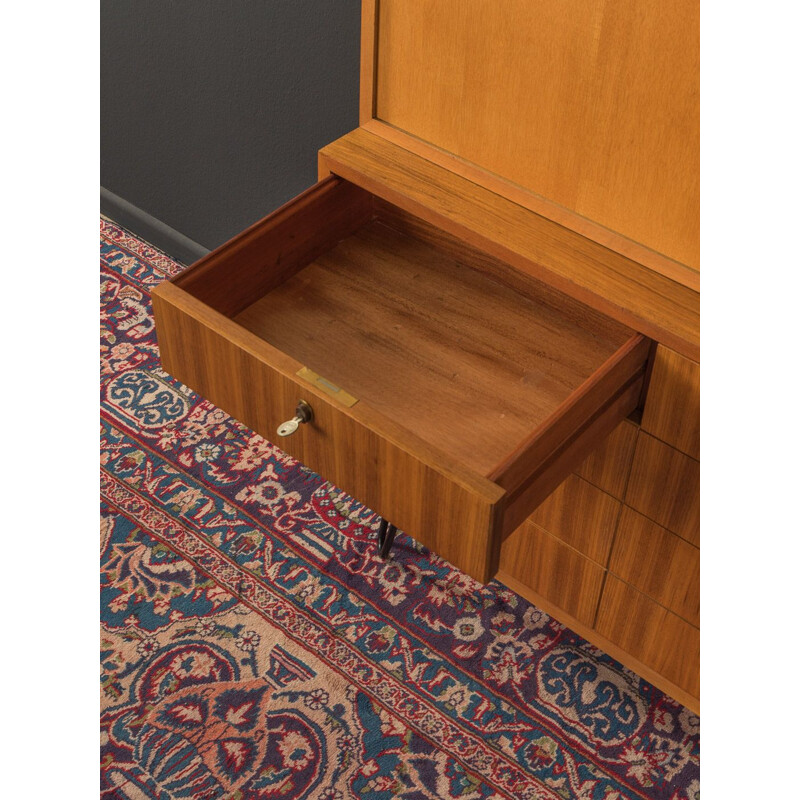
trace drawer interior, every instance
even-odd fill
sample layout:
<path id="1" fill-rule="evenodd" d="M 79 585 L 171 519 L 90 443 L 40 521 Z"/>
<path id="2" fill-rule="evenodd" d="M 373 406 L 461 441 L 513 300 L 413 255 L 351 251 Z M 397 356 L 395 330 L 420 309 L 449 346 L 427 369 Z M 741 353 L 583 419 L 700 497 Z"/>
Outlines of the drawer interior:
<path id="1" fill-rule="evenodd" d="M 260 231 L 258 225 L 179 277 L 176 283 L 274 347 L 479 474 L 495 480 L 563 410 L 609 361 L 637 334 L 495 258 L 339 178 L 330 178 L 273 216 L 269 232 Z"/>

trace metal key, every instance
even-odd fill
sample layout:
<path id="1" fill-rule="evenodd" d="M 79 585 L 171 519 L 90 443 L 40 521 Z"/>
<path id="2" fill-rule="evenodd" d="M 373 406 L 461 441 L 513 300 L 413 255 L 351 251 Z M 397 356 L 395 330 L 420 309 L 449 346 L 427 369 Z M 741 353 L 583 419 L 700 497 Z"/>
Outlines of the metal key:
<path id="1" fill-rule="evenodd" d="M 303 400 L 299 400 L 295 412 L 294 418 L 282 423 L 277 429 L 277 434 L 282 437 L 288 436 L 294 433 L 298 430 L 300 424 L 304 424 L 313 420 L 313 411 L 310 405 Z"/>

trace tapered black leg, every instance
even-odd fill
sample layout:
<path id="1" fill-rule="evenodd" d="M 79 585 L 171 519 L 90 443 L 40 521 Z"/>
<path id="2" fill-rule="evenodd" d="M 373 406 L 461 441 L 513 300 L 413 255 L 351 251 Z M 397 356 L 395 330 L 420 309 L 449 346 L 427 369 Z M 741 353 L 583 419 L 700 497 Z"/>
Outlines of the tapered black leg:
<path id="1" fill-rule="evenodd" d="M 388 525 L 389 524 L 387 520 L 381 517 L 377 534 L 378 545 L 379 549 L 383 547 L 386 536 Z"/>
<path id="2" fill-rule="evenodd" d="M 385 536 L 384 541 L 381 543 L 380 556 L 383 560 L 387 558 L 391 549 L 397 530 L 395 526 L 389 523 Z"/>

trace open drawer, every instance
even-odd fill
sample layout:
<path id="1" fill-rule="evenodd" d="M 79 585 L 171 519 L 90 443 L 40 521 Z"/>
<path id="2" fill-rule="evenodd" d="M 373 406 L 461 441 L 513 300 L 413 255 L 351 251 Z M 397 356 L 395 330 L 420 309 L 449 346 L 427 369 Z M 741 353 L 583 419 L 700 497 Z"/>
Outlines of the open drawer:
<path id="1" fill-rule="evenodd" d="M 495 574 L 500 543 L 639 402 L 650 341 L 640 335 L 345 180 L 330 176 L 153 291 L 154 316 L 165 370 L 483 583 Z M 279 425 L 293 417 L 300 399 L 312 406 L 314 418 L 283 439 L 275 434 Z"/>

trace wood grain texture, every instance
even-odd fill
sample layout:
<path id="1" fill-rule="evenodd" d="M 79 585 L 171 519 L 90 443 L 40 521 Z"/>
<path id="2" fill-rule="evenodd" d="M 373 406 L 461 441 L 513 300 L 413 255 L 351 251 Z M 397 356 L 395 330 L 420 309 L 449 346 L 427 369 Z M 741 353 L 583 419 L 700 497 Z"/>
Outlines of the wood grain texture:
<path id="1" fill-rule="evenodd" d="M 695 546 L 700 545 L 700 473 L 699 462 L 649 435 L 641 431 L 638 438 L 625 500 L 626 504 L 658 524 L 677 534 Z"/>
<path id="2" fill-rule="evenodd" d="M 511 575 L 501 570 L 496 574 L 496 579 L 519 595 L 587 640 L 683 705 L 699 715 L 700 711 L 699 698 L 691 695 L 648 665 L 606 637 L 601 635 L 593 628 L 577 619 L 536 591 Z"/>
<path id="3" fill-rule="evenodd" d="M 459 263 L 476 270 L 511 289 L 514 293 L 548 306 L 555 311 L 567 315 L 606 338 L 633 335 L 632 330 L 539 279 L 518 270 L 502 259 L 476 247 L 459 237 L 374 195 L 373 204 L 376 218 L 386 225 L 401 233 L 431 245 Z"/>
<path id="4" fill-rule="evenodd" d="M 535 525 L 526 523 L 511 534 L 502 544 L 500 555 L 500 572 L 511 576 L 540 594 L 587 626 L 592 624 L 598 604 L 604 571 L 600 566 Z"/>
<path id="5" fill-rule="evenodd" d="M 595 626 L 598 633 L 614 642 L 635 658 L 639 659 L 699 701 L 700 692 L 699 659 L 700 637 L 699 630 L 623 581 L 608 573 L 601 597 Z"/>
<path id="6" fill-rule="evenodd" d="M 700 627 L 700 556 L 699 549 L 626 506 L 622 509 L 608 569 L 617 576 L 696 627 Z"/>
<path id="7" fill-rule="evenodd" d="M 554 0 L 505 0 L 501 12 L 492 0 L 380 0 L 376 84 L 376 117 L 486 169 L 695 269 L 699 262 L 699 3 L 646 4 L 643 0 L 577 0 L 567 6 Z"/>
<path id="8" fill-rule="evenodd" d="M 506 497 L 502 525 L 502 536 L 505 537 L 522 524 L 526 517 L 581 463 L 587 452 L 591 452 L 635 407 L 639 398 L 643 379 L 640 372 L 639 377 L 634 377 L 624 386 L 582 427 L 567 440 L 547 459 L 533 470 L 528 478 Z"/>
<path id="9" fill-rule="evenodd" d="M 232 316 L 264 294 L 365 223 L 373 214 L 372 196 L 350 183 L 329 176 L 212 252 L 181 273 L 173 282 L 221 313 Z"/>
<path id="10" fill-rule="evenodd" d="M 534 429 L 545 445 L 523 463 L 523 478 L 587 418 L 642 365 L 648 348 L 625 343 L 632 334 L 621 327 L 595 326 L 578 312 L 573 314 L 522 296 L 440 249 L 375 221 L 363 227 L 237 315 L 236 321 L 276 347 L 475 471 L 508 488 L 505 474 L 519 469 L 517 462 L 506 463 Z"/>
<path id="11" fill-rule="evenodd" d="M 643 337 L 531 278 L 511 275 L 512 269 L 468 243 L 392 212 L 363 189 L 331 176 L 152 293 L 165 369 L 269 439 L 279 424 L 290 418 L 300 397 L 321 406 L 314 422 L 280 444 L 302 461 L 480 580 L 490 578 L 499 553 L 499 535 L 515 528 L 638 402 L 647 344 Z M 340 407 L 323 388 L 296 375 L 304 367 L 358 399 L 350 408 Z M 516 486 L 511 502 L 506 503 L 505 484 Z"/>
<path id="12" fill-rule="evenodd" d="M 562 226 L 695 291 L 700 291 L 700 275 L 697 270 L 668 257 L 603 226 L 598 223 L 479 166 L 465 160 L 380 120 L 372 119 L 361 123 L 361 128 L 402 148 L 514 202 Z M 329 174 L 327 170 L 319 174 L 320 178 Z"/>
<path id="13" fill-rule="evenodd" d="M 576 475 L 570 475 L 528 518 L 528 524 L 534 524 L 574 548 L 582 554 L 603 566 L 607 565 L 621 506 L 620 502 Z"/>
<path id="14" fill-rule="evenodd" d="M 577 430 L 586 424 L 589 420 L 617 389 L 625 384 L 634 376 L 644 371 L 650 347 L 650 341 L 640 335 L 633 335 L 602 364 L 595 369 L 589 378 L 567 397 L 551 415 L 539 423 L 538 427 L 503 461 L 487 476 L 511 492 L 518 488 L 537 466 L 559 448 Z"/>
<path id="15" fill-rule="evenodd" d="M 320 153 L 321 172 L 327 170 L 358 185 L 531 276 L 691 358 L 699 359 L 699 293 L 659 274 L 537 214 L 360 128 L 325 147 Z"/>
<path id="16" fill-rule="evenodd" d="M 642 419 L 642 429 L 696 459 L 700 458 L 700 365 L 659 344 L 654 361 Z"/>
<path id="17" fill-rule="evenodd" d="M 623 499 L 634 452 L 639 426 L 628 420 L 624 420 L 614 430 L 581 464 L 576 470 L 576 474 L 616 498 Z"/>
<path id="18" fill-rule="evenodd" d="M 502 490 L 398 427 L 362 402 L 346 409 L 294 376 L 300 364 L 169 282 L 153 292 L 154 310 L 164 369 L 270 441 L 278 424 L 293 415 L 298 399 L 305 399 L 314 407 L 314 421 L 280 442 L 287 452 L 321 474 L 481 582 L 487 582 L 495 572 L 499 548 L 497 533 L 497 507 L 503 496 Z"/>

